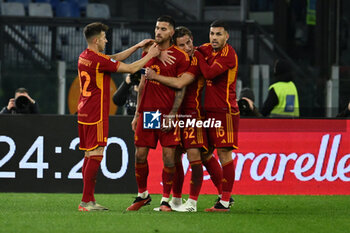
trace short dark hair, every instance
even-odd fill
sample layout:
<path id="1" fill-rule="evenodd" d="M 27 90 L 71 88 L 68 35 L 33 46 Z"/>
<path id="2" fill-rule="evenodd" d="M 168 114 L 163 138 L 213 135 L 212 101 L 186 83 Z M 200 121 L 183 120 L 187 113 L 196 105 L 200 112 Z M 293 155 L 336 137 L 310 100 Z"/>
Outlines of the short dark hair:
<path id="1" fill-rule="evenodd" d="M 18 88 L 15 92 L 15 94 L 18 93 L 29 93 L 27 89 L 22 87 Z"/>
<path id="2" fill-rule="evenodd" d="M 175 27 L 175 21 L 171 16 L 167 15 L 162 15 L 164 16 L 160 16 L 157 20 L 157 22 L 168 22 L 170 26 L 171 25 L 174 29 Z"/>
<path id="3" fill-rule="evenodd" d="M 88 40 L 92 37 L 98 35 L 103 31 L 105 32 L 109 30 L 108 26 L 100 22 L 94 22 L 89 24 L 84 27 L 84 35 L 86 39 L 87 40 Z"/>
<path id="4" fill-rule="evenodd" d="M 275 79 L 276 77 L 278 81 L 282 81 L 286 82 L 293 81 L 294 77 L 294 70 L 290 63 L 287 60 L 283 59 L 279 59 L 275 61 L 274 73 Z"/>
<path id="5" fill-rule="evenodd" d="M 212 22 L 210 26 L 211 27 L 223 27 L 225 31 L 228 31 L 229 29 L 228 24 L 223 20 L 216 20 Z"/>
<path id="6" fill-rule="evenodd" d="M 178 26 L 180 27 L 176 27 L 175 30 L 173 37 L 174 41 L 176 41 L 176 39 L 184 36 L 187 35 L 192 38 L 193 38 L 192 33 L 187 27 L 183 26 Z"/>

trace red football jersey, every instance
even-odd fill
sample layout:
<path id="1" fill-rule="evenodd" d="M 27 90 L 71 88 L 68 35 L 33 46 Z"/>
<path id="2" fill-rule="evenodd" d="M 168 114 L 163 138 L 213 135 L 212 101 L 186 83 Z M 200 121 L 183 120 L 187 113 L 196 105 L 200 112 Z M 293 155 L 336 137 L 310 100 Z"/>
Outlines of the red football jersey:
<path id="1" fill-rule="evenodd" d="M 190 67 L 187 71 L 187 72 L 192 74 L 193 75 L 195 80 L 190 84 L 187 86 L 186 91 L 181 108 L 184 114 L 188 114 L 194 117 L 195 116 L 200 118 L 203 117 L 201 102 L 202 91 L 205 84 L 205 80 L 201 73 L 199 66 L 197 57 L 192 55 Z"/>
<path id="2" fill-rule="evenodd" d="M 110 86 L 111 72 L 117 72 L 120 63 L 101 53 L 97 53 L 89 49 L 86 49 L 80 54 L 78 62 L 78 69 L 80 84 L 80 96 L 78 104 L 78 122 L 82 124 L 90 124 L 88 125 L 96 124 L 104 120 L 108 120 L 110 100 Z"/>
<path id="3" fill-rule="evenodd" d="M 173 105 L 175 94 L 175 90 L 158 82 L 154 80 L 149 80 L 145 79 L 145 84 L 140 103 L 139 110 L 137 110 L 141 113 L 145 111 L 155 111 L 159 109 L 161 113 L 165 114 L 169 113 Z M 170 77 L 178 77 L 188 69 L 190 62 L 189 55 L 176 46 L 172 46 L 167 49 L 172 52 L 170 56 L 175 56 L 176 60 L 174 64 L 165 66 L 157 57 L 152 58 L 145 66 L 150 68 L 156 71 L 156 73 L 162 75 Z"/>
<path id="4" fill-rule="evenodd" d="M 236 99 L 236 83 L 238 67 L 238 59 L 235 51 L 230 45 L 226 44 L 220 51 L 216 52 L 212 48 L 211 44 L 205 44 L 200 46 L 198 50 L 202 53 L 206 61 L 209 66 L 207 70 L 202 70 L 202 65 L 201 68 L 202 73 L 206 79 L 205 103 L 204 106 L 205 110 L 211 112 L 226 112 L 232 114 L 238 113 L 239 110 Z"/>

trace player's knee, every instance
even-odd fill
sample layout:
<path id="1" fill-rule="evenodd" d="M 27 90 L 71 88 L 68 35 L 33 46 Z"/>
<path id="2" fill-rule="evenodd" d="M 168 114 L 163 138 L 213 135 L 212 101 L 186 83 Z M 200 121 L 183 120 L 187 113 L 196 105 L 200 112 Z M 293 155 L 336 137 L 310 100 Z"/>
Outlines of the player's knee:
<path id="1" fill-rule="evenodd" d="M 163 161 L 164 165 L 170 167 L 174 166 L 175 162 L 175 148 L 165 147 L 163 147 L 162 158 L 163 156 Z"/>
<path id="2" fill-rule="evenodd" d="M 92 150 L 88 151 L 85 152 L 85 157 L 98 156 L 103 156 L 104 148 L 105 147 L 98 147 Z"/>
<path id="3" fill-rule="evenodd" d="M 232 148 L 218 148 L 217 151 L 220 161 L 222 164 L 227 162 L 231 160 L 232 160 Z"/>
<path id="4" fill-rule="evenodd" d="M 174 156 L 173 154 L 165 154 L 167 153 L 163 154 L 163 162 L 165 166 L 170 167 L 174 166 L 175 165 L 175 161 Z"/>
<path id="5" fill-rule="evenodd" d="M 190 162 L 195 161 L 201 160 L 201 154 L 199 149 L 197 148 L 192 148 L 187 150 L 187 155 L 188 159 Z"/>
<path id="6" fill-rule="evenodd" d="M 138 148 L 136 148 L 135 155 L 136 164 L 137 163 L 144 163 L 147 159 L 147 152 L 149 151 Z"/>
<path id="7" fill-rule="evenodd" d="M 219 154 L 227 154 L 232 153 L 233 148 L 229 147 L 225 147 L 221 148 L 217 148 L 218 155 Z"/>

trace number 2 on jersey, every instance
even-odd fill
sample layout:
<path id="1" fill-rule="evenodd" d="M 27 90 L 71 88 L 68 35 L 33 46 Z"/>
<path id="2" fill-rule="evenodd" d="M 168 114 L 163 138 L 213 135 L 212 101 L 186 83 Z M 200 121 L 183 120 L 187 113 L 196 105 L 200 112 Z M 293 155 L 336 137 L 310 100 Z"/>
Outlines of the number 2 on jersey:
<path id="1" fill-rule="evenodd" d="M 89 91 L 87 91 L 87 89 L 90 83 L 91 78 L 89 74 L 85 71 L 81 71 L 81 72 L 79 71 L 80 87 L 80 91 L 84 97 L 89 97 L 91 96 L 91 92 Z M 85 77 L 85 81 L 82 89 L 82 81 L 81 77 Z"/>

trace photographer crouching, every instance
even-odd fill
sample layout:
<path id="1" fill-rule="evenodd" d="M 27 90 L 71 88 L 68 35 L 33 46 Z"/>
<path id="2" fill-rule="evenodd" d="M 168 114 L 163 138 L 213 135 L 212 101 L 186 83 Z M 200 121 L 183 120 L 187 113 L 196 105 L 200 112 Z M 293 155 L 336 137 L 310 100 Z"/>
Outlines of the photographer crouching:
<path id="1" fill-rule="evenodd" d="M 29 96 L 28 91 L 27 89 L 23 88 L 18 88 L 15 92 L 15 98 L 11 98 L 8 103 L 8 105 L 3 108 L 0 112 L 0 114 L 37 114 L 39 113 L 39 109 L 38 105 L 35 100 L 34 100 Z"/>
<path id="2" fill-rule="evenodd" d="M 262 116 L 254 104 L 255 98 L 254 94 L 252 90 L 248 88 L 243 88 L 241 91 L 240 95 L 240 99 L 238 100 L 238 104 L 240 112 L 240 116 L 247 117 L 260 117 Z"/>

